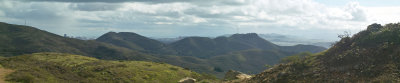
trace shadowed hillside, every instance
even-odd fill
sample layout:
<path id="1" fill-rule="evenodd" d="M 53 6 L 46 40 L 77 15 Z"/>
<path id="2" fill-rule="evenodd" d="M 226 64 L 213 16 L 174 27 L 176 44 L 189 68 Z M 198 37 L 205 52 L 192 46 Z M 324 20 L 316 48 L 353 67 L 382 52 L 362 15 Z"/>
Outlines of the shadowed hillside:
<path id="1" fill-rule="evenodd" d="M 166 45 L 156 40 L 150 39 L 143 36 L 139 35 L 135 33 L 125 32 L 118 32 L 120 33 L 113 32 L 109 32 L 96 39 L 96 41 L 104 42 L 107 43 L 122 47 L 129 48 L 129 49 L 136 50 L 148 53 L 163 54 L 174 54 L 173 50 L 169 49 Z"/>
<path id="2" fill-rule="evenodd" d="M 285 46 L 279 46 L 261 38 L 255 33 L 250 33 L 246 34 L 235 34 L 228 37 L 221 36 L 213 39 L 205 37 L 188 37 L 173 43 L 169 45 L 176 50 L 177 50 L 178 55 L 183 56 L 193 56 L 202 58 L 206 58 L 219 55 L 223 55 L 228 53 L 237 51 L 254 49 L 269 50 L 271 50 L 293 52 L 297 53 L 307 51 L 315 53 L 315 52 L 319 52 L 325 50 L 325 48 L 317 46 L 307 45 Z"/>

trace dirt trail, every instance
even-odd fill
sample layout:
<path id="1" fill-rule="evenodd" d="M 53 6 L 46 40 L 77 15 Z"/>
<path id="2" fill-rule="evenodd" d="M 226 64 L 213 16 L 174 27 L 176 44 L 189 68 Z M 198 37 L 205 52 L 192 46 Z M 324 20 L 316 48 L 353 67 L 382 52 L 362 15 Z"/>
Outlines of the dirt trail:
<path id="1" fill-rule="evenodd" d="M 8 69 L 0 68 L 0 83 L 6 83 L 5 80 L 5 76 L 13 72 L 13 70 Z"/>

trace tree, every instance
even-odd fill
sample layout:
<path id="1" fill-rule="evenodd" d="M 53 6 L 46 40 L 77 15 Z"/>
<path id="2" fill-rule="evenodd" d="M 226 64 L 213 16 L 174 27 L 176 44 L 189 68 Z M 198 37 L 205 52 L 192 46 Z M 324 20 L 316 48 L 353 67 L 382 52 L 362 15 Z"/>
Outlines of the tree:
<path id="1" fill-rule="evenodd" d="M 369 31 L 373 32 L 378 31 L 382 28 L 384 27 L 380 24 L 375 23 L 373 24 L 372 24 L 367 27 L 367 31 Z"/>
<path id="2" fill-rule="evenodd" d="M 338 34 L 338 37 L 341 38 L 346 38 L 350 37 L 350 35 L 351 33 L 347 31 L 343 31 L 345 32 L 342 34 Z"/>

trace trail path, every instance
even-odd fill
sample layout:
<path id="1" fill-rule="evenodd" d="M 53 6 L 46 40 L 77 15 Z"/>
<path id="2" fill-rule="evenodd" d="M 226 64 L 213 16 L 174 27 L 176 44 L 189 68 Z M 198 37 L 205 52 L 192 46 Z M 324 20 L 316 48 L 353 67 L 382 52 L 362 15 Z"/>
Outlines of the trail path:
<path id="1" fill-rule="evenodd" d="M 5 80 L 5 76 L 13 72 L 13 70 L 8 69 L 0 68 L 0 83 L 6 83 Z"/>

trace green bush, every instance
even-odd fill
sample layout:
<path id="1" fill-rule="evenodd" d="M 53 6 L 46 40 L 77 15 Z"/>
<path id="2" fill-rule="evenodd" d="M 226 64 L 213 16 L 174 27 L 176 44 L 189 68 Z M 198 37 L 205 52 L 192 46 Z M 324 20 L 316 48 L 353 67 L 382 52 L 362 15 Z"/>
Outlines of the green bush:
<path id="1" fill-rule="evenodd" d="M 7 81 L 11 81 L 23 83 L 32 83 L 36 80 L 33 80 L 36 78 L 27 72 L 16 72 L 14 73 L 13 73 L 7 76 L 6 79 Z"/>
<path id="2" fill-rule="evenodd" d="M 311 56 L 313 54 L 309 52 L 303 52 L 301 53 L 290 56 L 288 56 L 284 58 L 282 58 L 280 62 L 283 63 L 298 62 L 299 62 L 305 59 L 307 55 L 308 56 Z"/>

